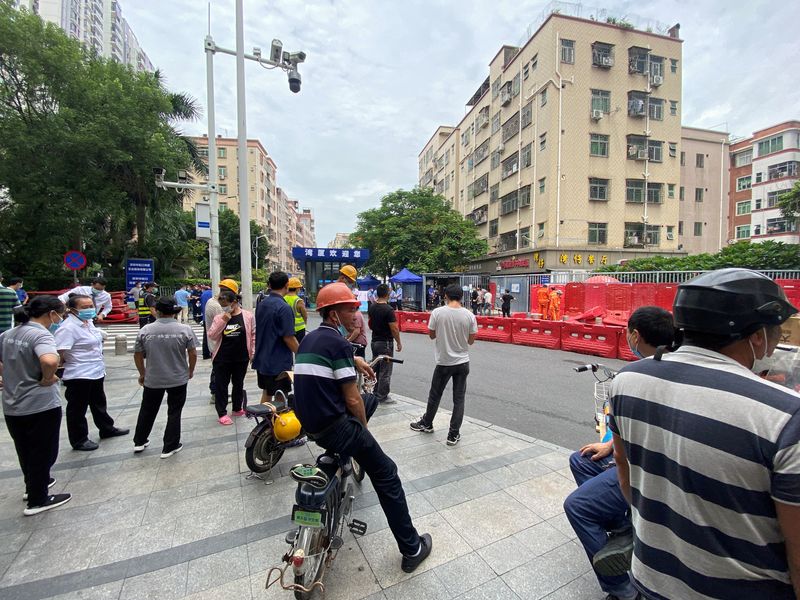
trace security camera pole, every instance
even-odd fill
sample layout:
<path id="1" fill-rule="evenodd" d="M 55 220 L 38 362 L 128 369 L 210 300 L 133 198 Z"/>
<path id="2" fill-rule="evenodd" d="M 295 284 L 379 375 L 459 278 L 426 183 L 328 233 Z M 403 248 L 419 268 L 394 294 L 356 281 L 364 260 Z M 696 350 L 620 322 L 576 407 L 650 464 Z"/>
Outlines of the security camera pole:
<path id="1" fill-rule="evenodd" d="M 253 60 L 264 66 L 280 68 L 288 73 L 290 89 L 295 93 L 299 92 L 301 83 L 298 64 L 304 62 L 306 55 L 302 52 L 289 53 L 285 52 L 273 52 L 269 59 L 263 58 L 260 49 L 254 49 L 253 54 L 245 54 L 244 49 L 243 0 L 236 0 L 236 51 L 216 46 L 210 34 L 205 38 L 205 50 L 207 54 L 207 75 L 209 82 L 209 183 L 217 181 L 214 120 L 213 87 L 213 54 L 217 52 L 236 56 L 237 86 L 238 156 L 240 239 L 242 305 L 247 308 L 253 308 L 252 287 L 250 220 L 250 211 L 248 179 L 245 82 L 244 59 Z M 216 184 L 214 192 L 210 194 L 212 229 L 217 219 L 218 211 Z M 282 45 L 278 40 L 273 40 L 273 50 Z"/>

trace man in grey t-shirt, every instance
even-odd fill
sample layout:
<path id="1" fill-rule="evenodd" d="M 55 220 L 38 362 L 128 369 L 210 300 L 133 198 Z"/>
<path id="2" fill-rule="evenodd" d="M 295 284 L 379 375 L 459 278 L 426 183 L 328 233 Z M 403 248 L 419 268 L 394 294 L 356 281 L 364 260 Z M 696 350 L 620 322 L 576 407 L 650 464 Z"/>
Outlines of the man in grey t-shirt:
<path id="1" fill-rule="evenodd" d="M 139 383 L 144 387 L 134 438 L 134 453 L 142 452 L 149 444 L 149 436 L 165 393 L 167 394 L 168 413 L 161 458 L 168 458 L 183 448 L 180 442 L 182 408 L 186 399 L 188 380 L 192 379 L 197 359 L 197 338 L 189 325 L 179 323 L 174 317 L 182 310 L 171 296 L 159 298 L 155 306 L 158 317 L 156 321 L 141 328 L 135 342 L 134 359 L 139 375 Z"/>
<path id="2" fill-rule="evenodd" d="M 430 338 L 435 340 L 435 352 L 436 366 L 434 371 L 425 415 L 418 421 L 410 424 L 411 430 L 428 433 L 433 433 L 433 421 L 437 412 L 442 395 L 449 380 L 453 378 L 453 409 L 447 441 L 447 445 L 456 445 L 460 439 L 460 428 L 463 420 L 467 377 L 469 373 L 469 358 L 468 347 L 473 344 L 478 330 L 475 315 L 460 304 L 464 293 L 458 285 L 452 284 L 445 289 L 446 305 L 435 309 L 431 314 L 428 325 Z"/>

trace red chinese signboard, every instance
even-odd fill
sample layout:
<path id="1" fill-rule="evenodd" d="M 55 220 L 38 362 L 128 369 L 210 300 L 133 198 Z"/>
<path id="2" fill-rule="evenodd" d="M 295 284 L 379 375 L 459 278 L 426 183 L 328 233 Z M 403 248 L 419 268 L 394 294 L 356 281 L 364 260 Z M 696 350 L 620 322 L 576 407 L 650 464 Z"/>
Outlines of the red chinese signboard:
<path id="1" fill-rule="evenodd" d="M 504 260 L 499 263 L 501 269 L 522 268 L 527 268 L 531 265 L 529 259 L 516 259 L 512 260 Z"/>

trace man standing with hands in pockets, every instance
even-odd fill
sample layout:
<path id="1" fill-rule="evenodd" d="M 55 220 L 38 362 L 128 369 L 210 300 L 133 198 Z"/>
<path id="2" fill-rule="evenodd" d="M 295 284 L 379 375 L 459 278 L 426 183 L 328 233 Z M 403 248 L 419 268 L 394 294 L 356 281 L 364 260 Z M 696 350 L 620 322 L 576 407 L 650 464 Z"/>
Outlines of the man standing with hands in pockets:
<path id="1" fill-rule="evenodd" d="M 402 345 L 395 312 L 389 304 L 389 287 L 385 284 L 380 284 L 376 291 L 376 302 L 371 305 L 368 312 L 369 326 L 372 331 L 371 348 L 373 359 L 380 355 L 394 356 L 395 342 L 398 353 L 402 351 Z M 373 392 L 380 403 L 393 402 L 389 397 L 390 385 L 393 363 L 388 361 L 381 361 L 375 368 L 377 381 Z"/>

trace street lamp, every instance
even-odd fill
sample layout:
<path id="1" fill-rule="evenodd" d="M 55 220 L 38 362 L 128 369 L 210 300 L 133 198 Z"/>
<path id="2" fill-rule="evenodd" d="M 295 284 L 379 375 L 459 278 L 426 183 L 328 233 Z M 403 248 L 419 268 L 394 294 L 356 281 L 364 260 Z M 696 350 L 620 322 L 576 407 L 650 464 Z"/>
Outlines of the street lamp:
<path id="1" fill-rule="evenodd" d="M 253 242 L 253 252 L 255 259 L 255 265 L 254 270 L 258 270 L 258 253 L 259 239 L 268 239 L 268 235 L 263 234 L 256 237 Z"/>

